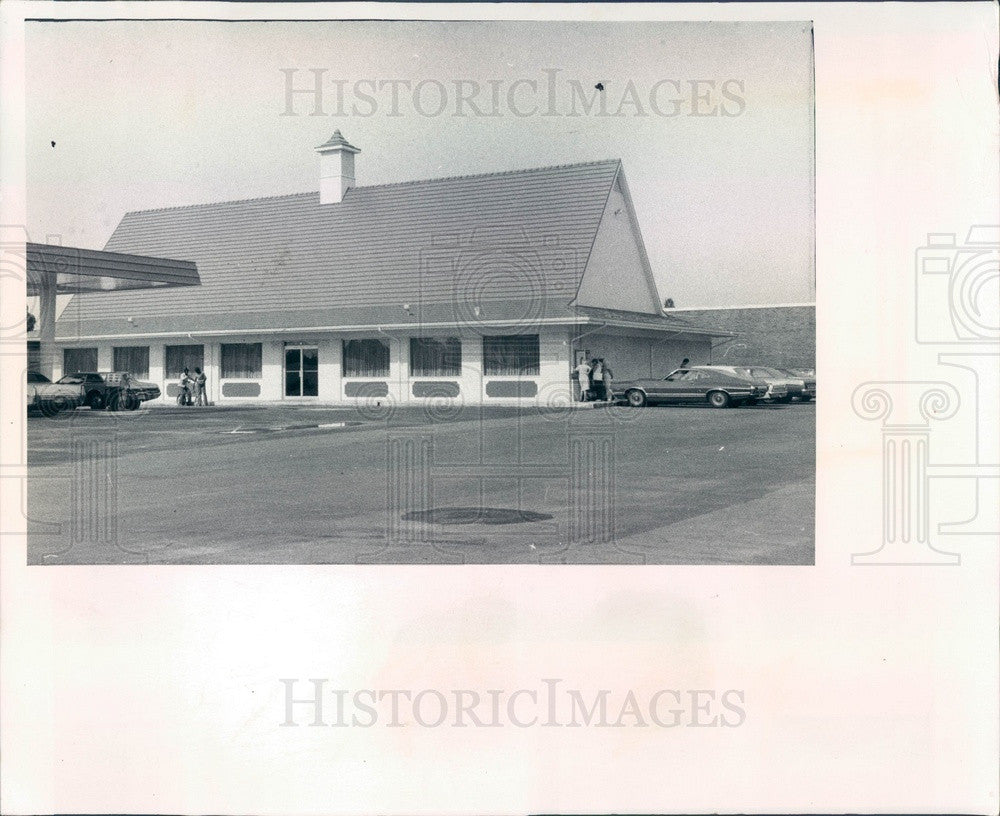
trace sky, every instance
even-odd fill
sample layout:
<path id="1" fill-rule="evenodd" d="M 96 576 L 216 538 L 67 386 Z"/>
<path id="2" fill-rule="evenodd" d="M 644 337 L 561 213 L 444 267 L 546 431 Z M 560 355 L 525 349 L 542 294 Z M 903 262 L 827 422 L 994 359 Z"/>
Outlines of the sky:
<path id="1" fill-rule="evenodd" d="M 336 129 L 362 151 L 356 158 L 357 184 L 364 185 L 621 158 L 660 295 L 681 307 L 758 305 L 814 301 L 814 165 L 812 35 L 810 23 L 246 22 L 121 21 L 27 23 L 27 119 L 28 229 L 31 240 L 100 249 L 127 211 L 318 190 L 318 147 Z"/>

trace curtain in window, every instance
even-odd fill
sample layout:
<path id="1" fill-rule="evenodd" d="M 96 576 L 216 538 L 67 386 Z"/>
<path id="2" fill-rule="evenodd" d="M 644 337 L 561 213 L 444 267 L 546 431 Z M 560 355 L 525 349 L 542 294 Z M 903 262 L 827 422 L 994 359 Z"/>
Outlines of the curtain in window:
<path id="1" fill-rule="evenodd" d="M 507 336 L 484 336 L 483 341 L 483 363 L 485 375 L 520 375 L 527 376 L 539 374 L 540 368 L 539 335 L 509 335 Z"/>
<path id="2" fill-rule="evenodd" d="M 165 349 L 165 366 L 167 379 L 180 378 L 184 368 L 188 368 L 189 373 L 193 373 L 194 367 L 204 367 L 204 347 L 200 345 L 167 345 Z"/>
<path id="3" fill-rule="evenodd" d="M 221 377 L 227 379 L 260 379 L 262 375 L 262 344 L 257 343 L 249 344 L 221 344 Z"/>
<path id="4" fill-rule="evenodd" d="M 410 375 L 415 376 L 461 376 L 461 342 L 459 338 L 450 337 L 448 338 L 410 338 Z"/>
<path id="5" fill-rule="evenodd" d="M 390 350 L 388 344 L 378 339 L 356 339 L 343 342 L 343 364 L 345 377 L 389 377 Z"/>
<path id="6" fill-rule="evenodd" d="M 68 348 L 64 350 L 64 356 L 63 375 L 79 372 L 92 372 L 97 370 L 98 362 L 98 352 L 97 348 Z"/>
<path id="7" fill-rule="evenodd" d="M 140 347 L 113 347 L 113 370 L 120 372 L 129 372 L 135 377 L 141 379 L 148 377 L 149 373 L 149 346 Z"/>

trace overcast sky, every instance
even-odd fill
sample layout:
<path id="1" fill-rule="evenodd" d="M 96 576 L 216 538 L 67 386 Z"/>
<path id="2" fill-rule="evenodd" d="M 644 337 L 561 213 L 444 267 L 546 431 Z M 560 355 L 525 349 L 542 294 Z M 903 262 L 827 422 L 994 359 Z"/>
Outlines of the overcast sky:
<path id="1" fill-rule="evenodd" d="M 621 157 L 660 292 L 680 306 L 769 304 L 813 301 L 813 200 L 812 37 L 809 23 L 343 23 L 77 22 L 27 24 L 27 108 L 28 232 L 35 242 L 57 234 L 65 244 L 101 249 L 125 211 L 318 190 L 318 159 L 313 150 L 337 128 L 363 152 L 357 158 L 357 183 L 364 185 Z M 287 69 L 296 88 L 314 88 L 314 69 L 322 69 L 322 115 L 315 114 L 313 94 L 295 94 L 288 116 Z"/>

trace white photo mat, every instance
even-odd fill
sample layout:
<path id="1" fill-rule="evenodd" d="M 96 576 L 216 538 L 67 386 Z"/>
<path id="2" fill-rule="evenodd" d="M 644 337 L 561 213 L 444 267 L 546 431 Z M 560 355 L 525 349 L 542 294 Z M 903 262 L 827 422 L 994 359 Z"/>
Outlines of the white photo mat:
<path id="1" fill-rule="evenodd" d="M 24 536 L 23 338 L 4 330 L 1 512 L 4 522 L 0 565 L 2 812 L 299 814 L 617 812 L 996 812 L 998 743 L 998 463 L 997 336 L 954 314 L 962 305 L 919 271 L 931 235 L 954 235 L 956 249 L 968 245 L 970 228 L 997 229 L 998 213 L 997 10 L 996 4 L 442 5 L 168 3 L 4 3 L 2 14 L 2 224 L 26 224 L 23 18 L 719 20 L 812 20 L 815 43 L 817 365 L 825 392 L 817 404 L 816 563 L 811 567 L 191 566 L 27 567 Z M 499 727 L 335 726 L 328 708 L 324 727 L 283 727 L 287 678 L 302 697 L 315 677 L 334 690 L 534 690 L 542 700 L 552 681 L 590 696 L 607 689 L 617 716 L 630 692 L 641 701 L 664 689 L 682 691 L 687 712 L 681 727 L 547 727 L 543 706 L 537 723 L 523 728 L 508 719 Z M 886 527 L 907 512 L 883 499 L 884 474 L 897 466 L 889 440 L 927 446 L 926 491 L 905 500 L 927 502 L 927 539 L 888 544 Z M 691 728 L 691 692 L 737 690 L 732 709 L 712 709 L 737 725 Z M 1 309 L 5 328 L 23 319 L 23 279 L 4 269 Z M 996 288 L 996 245 L 976 245 L 989 262 L 980 283 Z"/>

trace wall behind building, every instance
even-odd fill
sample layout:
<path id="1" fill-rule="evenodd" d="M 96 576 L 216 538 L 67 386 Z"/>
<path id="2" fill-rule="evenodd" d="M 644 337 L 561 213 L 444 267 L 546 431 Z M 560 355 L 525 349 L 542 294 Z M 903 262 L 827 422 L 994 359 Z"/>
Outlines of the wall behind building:
<path id="1" fill-rule="evenodd" d="M 700 327 L 717 329 L 737 333 L 735 338 L 715 341 L 711 360 L 716 364 L 752 364 L 811 368 L 815 367 L 816 339 L 815 305 L 692 310 L 687 309 L 669 310 L 676 316 Z"/>

